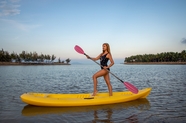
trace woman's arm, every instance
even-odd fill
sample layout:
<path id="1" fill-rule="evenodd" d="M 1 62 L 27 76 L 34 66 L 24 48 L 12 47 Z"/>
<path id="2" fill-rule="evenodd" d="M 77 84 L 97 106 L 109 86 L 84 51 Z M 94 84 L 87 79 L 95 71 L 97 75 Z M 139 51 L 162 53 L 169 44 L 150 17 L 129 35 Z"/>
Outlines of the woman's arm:
<path id="1" fill-rule="evenodd" d="M 105 68 L 109 68 L 114 65 L 114 61 L 111 54 L 109 53 L 107 56 L 107 57 L 110 61 L 110 64 Z"/>
<path id="2" fill-rule="evenodd" d="M 100 58 L 102 54 L 102 53 L 95 58 L 89 57 L 87 56 L 88 59 L 91 59 L 95 61 L 100 59 Z"/>

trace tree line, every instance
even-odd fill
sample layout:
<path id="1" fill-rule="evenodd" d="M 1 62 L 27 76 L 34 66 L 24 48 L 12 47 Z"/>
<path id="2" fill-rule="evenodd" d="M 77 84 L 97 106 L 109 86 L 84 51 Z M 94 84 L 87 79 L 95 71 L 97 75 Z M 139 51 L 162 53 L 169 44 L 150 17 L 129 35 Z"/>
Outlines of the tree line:
<path id="1" fill-rule="evenodd" d="M 180 52 L 166 52 L 154 54 L 148 54 L 140 55 L 136 55 L 128 57 L 125 58 L 124 62 L 186 62 L 186 50 L 184 50 Z"/>
<path id="2" fill-rule="evenodd" d="M 10 53 L 8 51 L 4 51 L 3 49 L 1 50 L 0 51 L 0 62 L 13 62 L 13 61 L 21 63 L 22 62 L 39 62 L 37 63 L 46 62 L 53 62 L 56 58 L 56 56 L 55 55 L 41 54 L 43 53 L 39 54 L 36 52 L 30 52 L 30 53 L 25 51 L 21 51 L 23 52 L 18 54 L 14 52 Z M 69 58 L 64 61 L 61 61 L 59 57 L 58 62 L 63 63 L 66 61 L 67 65 L 71 60 Z"/>

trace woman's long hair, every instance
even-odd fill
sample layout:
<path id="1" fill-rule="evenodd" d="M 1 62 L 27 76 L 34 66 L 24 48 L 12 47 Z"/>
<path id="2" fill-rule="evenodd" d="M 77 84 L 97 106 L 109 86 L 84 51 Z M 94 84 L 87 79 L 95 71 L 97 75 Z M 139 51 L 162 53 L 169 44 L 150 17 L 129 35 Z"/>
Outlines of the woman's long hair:
<path id="1" fill-rule="evenodd" d="M 110 47 L 111 46 L 107 43 L 103 43 L 104 46 L 105 44 L 107 48 L 107 52 L 111 54 Z M 103 52 L 104 54 L 104 51 Z"/>

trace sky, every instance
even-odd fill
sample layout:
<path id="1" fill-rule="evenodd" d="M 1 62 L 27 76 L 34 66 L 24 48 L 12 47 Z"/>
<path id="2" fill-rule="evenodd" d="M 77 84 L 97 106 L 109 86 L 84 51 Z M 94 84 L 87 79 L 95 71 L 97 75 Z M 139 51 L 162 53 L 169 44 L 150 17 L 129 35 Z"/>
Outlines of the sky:
<path id="1" fill-rule="evenodd" d="M 85 53 L 92 57 L 98 56 L 102 51 L 102 44 L 106 42 L 110 44 L 111 51 L 113 59 L 119 59 L 123 61 L 125 57 L 141 54 L 155 54 L 163 52 L 180 52 L 186 49 L 186 0 L 36 0 L 0 0 L 0 48 L 2 48 L 10 53 L 15 52 L 19 54 L 23 51 L 30 52 L 34 52 L 52 55 L 53 53 L 56 57 L 56 59 L 60 58 L 62 60 L 69 58 L 73 61 L 77 60 L 86 59 L 84 55 L 79 54 L 74 50 L 74 46 L 78 45 L 83 49 Z"/>

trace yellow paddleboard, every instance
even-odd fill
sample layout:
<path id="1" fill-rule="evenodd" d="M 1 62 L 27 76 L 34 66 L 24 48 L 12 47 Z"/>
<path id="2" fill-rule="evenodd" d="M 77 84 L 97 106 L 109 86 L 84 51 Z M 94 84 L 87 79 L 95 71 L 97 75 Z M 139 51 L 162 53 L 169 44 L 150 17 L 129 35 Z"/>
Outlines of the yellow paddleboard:
<path id="1" fill-rule="evenodd" d="M 133 93 L 129 91 L 119 92 L 113 92 L 113 96 L 109 96 L 109 94 L 104 92 L 98 93 L 93 98 L 89 93 L 75 94 L 61 94 L 43 93 L 37 93 L 31 92 L 22 94 L 20 97 L 22 101 L 28 104 L 38 106 L 53 106 L 58 107 L 77 106 L 84 106 L 97 105 L 101 105 L 118 103 L 130 101 L 142 98 L 146 98 L 150 93 L 152 88 L 144 88 L 146 89 L 138 90 L 140 91 L 136 94 L 133 94 Z"/>

